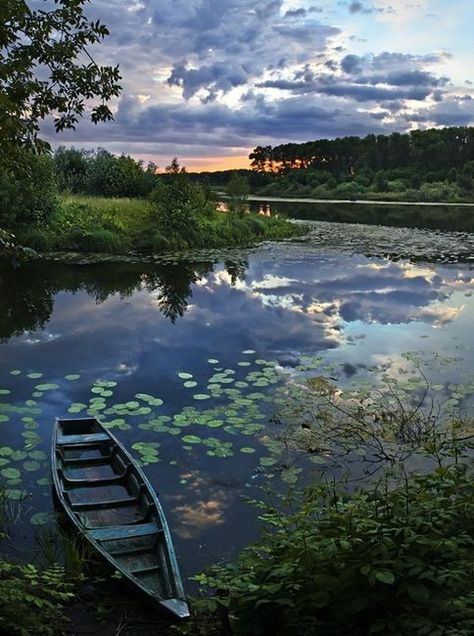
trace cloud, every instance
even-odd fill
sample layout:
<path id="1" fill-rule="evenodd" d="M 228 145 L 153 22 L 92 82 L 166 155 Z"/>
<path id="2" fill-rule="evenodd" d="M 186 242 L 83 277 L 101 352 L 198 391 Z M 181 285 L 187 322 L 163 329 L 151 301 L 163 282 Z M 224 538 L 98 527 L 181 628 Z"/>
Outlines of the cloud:
<path id="1" fill-rule="evenodd" d="M 360 16 L 357 22 L 374 20 L 373 16 L 387 10 L 387 3 L 366 0 L 341 2 L 331 13 L 316 4 L 279 0 L 265 0 L 256 4 L 250 0 L 96 0 L 87 10 L 91 19 L 101 19 L 110 29 L 112 35 L 93 51 L 99 64 L 121 63 L 124 93 L 114 106 L 116 113 L 115 122 L 95 127 L 82 122 L 76 135 L 65 133 L 56 138 L 48 121 L 44 127 L 45 135 L 56 142 L 104 146 L 117 152 L 195 156 L 213 154 L 246 156 L 250 148 L 260 143 L 273 144 L 326 137 L 404 131 L 413 126 L 467 124 L 473 121 L 471 87 L 464 85 L 462 92 L 456 91 L 446 73 L 442 73 L 443 65 L 454 66 L 448 53 L 427 50 L 425 55 L 390 50 L 361 54 L 351 48 L 358 43 L 356 35 L 341 28 L 348 11 Z M 396 13 L 403 10 L 405 1 L 391 3 Z M 370 41 L 364 48 L 370 50 Z"/>

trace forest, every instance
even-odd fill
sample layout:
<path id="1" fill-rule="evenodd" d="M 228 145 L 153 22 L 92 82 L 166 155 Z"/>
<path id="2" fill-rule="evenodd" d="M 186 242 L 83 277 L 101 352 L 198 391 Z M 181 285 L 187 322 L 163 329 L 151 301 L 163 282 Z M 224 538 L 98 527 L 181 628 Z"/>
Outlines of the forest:
<path id="1" fill-rule="evenodd" d="M 301 143 L 289 143 L 276 146 L 257 146 L 250 154 L 251 167 L 254 172 L 265 178 L 265 184 L 260 187 L 259 193 L 271 195 L 311 196 L 318 198 L 359 198 L 425 201 L 463 201 L 472 199 L 474 184 L 474 127 L 450 127 L 441 129 L 415 130 L 405 134 L 395 133 L 388 135 L 369 135 L 363 138 L 355 136 L 338 138 L 331 140 L 323 139 Z"/>

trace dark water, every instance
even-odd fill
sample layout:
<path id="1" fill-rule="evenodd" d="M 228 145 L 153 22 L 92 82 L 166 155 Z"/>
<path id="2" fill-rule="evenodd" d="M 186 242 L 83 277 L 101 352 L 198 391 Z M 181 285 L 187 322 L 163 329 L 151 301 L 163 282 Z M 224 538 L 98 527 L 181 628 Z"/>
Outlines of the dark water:
<path id="1" fill-rule="evenodd" d="M 87 406 L 113 427 L 115 434 L 145 462 L 145 471 L 159 492 L 173 532 L 183 574 L 188 575 L 250 542 L 257 534 L 256 514 L 241 500 L 243 494 L 255 496 L 258 487 L 269 480 L 265 467 L 276 464 L 279 451 L 271 444 L 279 434 L 272 417 L 280 407 L 271 400 L 275 389 L 293 377 L 301 356 L 322 356 L 342 381 L 366 376 L 370 367 L 383 366 L 395 373 L 405 365 L 404 352 L 415 351 L 460 358 L 454 367 L 430 369 L 433 381 L 463 381 L 474 372 L 472 330 L 474 314 L 474 273 L 469 262 L 442 264 L 404 260 L 393 261 L 356 246 L 351 250 L 309 241 L 266 245 L 223 260 L 177 260 L 176 264 L 71 266 L 46 263 L 1 270 L 0 295 L 0 472 L 12 496 L 25 496 L 23 517 L 15 536 L 17 553 L 31 554 L 36 525 L 52 510 L 48 456 L 53 418 L 74 413 L 85 414 Z M 429 232 L 419 235 L 421 247 L 431 240 Z M 282 483 L 276 471 L 272 483 Z"/>
<path id="2" fill-rule="evenodd" d="M 339 204 L 325 203 L 311 204 L 300 202 L 270 201 L 272 202 L 252 202 L 250 206 L 252 211 L 276 214 L 282 214 L 290 218 L 302 219 L 312 221 L 325 221 L 345 223 L 359 223 L 389 226 L 440 229 L 450 231 L 461 231 L 474 232 L 474 208 L 469 207 L 441 206 L 406 206 L 394 204 L 361 204 L 357 203 Z"/>

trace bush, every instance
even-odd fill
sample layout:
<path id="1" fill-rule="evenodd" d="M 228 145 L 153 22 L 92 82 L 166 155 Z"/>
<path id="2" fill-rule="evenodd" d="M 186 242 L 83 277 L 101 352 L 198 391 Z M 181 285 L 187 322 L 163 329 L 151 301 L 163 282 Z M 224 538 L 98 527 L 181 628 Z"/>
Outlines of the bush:
<path id="1" fill-rule="evenodd" d="M 6 228 L 13 229 L 23 226 L 47 222 L 57 207 L 56 188 L 51 157 L 44 155 L 35 155 L 31 153 L 24 152 L 22 156 L 22 165 L 16 167 L 15 172 L 5 169 L 0 174 L 0 225 Z"/>
<path id="2" fill-rule="evenodd" d="M 34 565 L 16 565 L 0 560 L 0 632 L 4 634 L 42 634 L 51 635 L 63 633 L 65 622 L 62 612 L 64 603 L 74 596 L 71 592 L 71 585 L 65 582 L 63 569 L 55 565 L 40 573 Z"/>
<path id="3" fill-rule="evenodd" d="M 365 490 L 351 493 L 339 492 L 329 485 L 310 487 L 298 495 L 293 494 L 277 508 L 256 502 L 263 510 L 264 531 L 260 541 L 243 552 L 235 564 L 215 567 L 196 578 L 202 586 L 215 589 L 215 597 L 199 604 L 206 609 L 224 609 L 233 634 L 248 634 L 250 625 L 253 635 L 320 634 L 324 636 L 382 634 L 417 636 L 465 635 L 474 632 L 474 474 L 464 465 L 454 464 L 423 476 L 412 476 L 393 488 L 387 479 Z"/>

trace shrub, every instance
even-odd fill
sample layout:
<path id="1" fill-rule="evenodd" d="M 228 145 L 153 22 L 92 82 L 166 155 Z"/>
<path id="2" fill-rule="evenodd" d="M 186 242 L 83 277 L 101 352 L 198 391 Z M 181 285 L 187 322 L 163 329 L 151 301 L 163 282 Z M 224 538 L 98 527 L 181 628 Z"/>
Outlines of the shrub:
<path id="1" fill-rule="evenodd" d="M 250 625 L 253 635 L 320 634 L 324 636 L 382 634 L 417 636 L 464 635 L 474 631 L 474 484 L 472 471 L 465 465 L 454 464 L 424 476 L 414 475 L 393 488 L 386 479 L 365 490 L 347 494 L 327 485 L 310 487 L 301 493 L 291 495 L 277 507 L 256 502 L 263 510 L 264 529 L 260 541 L 243 552 L 235 564 L 215 567 L 196 577 L 201 585 L 215 590 L 215 597 L 199 603 L 202 608 L 224 610 L 233 634 L 248 634 Z"/>
<path id="2" fill-rule="evenodd" d="M 22 156 L 22 165 L 17 167 L 14 172 L 5 168 L 0 174 L 0 226 L 12 229 L 24 226 L 48 221 L 57 206 L 56 189 L 51 157 L 44 155 L 35 155 L 31 153 L 24 152 Z"/>
<path id="3" fill-rule="evenodd" d="M 33 565 L 16 565 L 0 560 L 0 632 L 6 634 L 41 634 L 52 635 L 62 633 L 65 622 L 62 612 L 64 604 L 72 597 L 71 586 L 65 581 L 63 569 L 55 565 L 41 572 Z"/>

